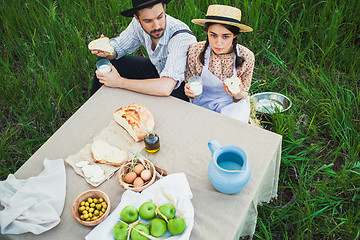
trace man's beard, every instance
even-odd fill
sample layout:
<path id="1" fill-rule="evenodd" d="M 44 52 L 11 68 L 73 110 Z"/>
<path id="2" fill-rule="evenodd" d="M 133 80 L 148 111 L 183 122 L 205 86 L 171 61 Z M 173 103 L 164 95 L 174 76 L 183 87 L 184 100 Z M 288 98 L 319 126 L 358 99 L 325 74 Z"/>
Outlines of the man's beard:
<path id="1" fill-rule="evenodd" d="M 158 39 L 162 37 L 164 33 L 164 31 L 166 27 L 166 22 L 165 24 L 165 28 L 161 28 L 153 30 L 149 32 L 147 32 L 144 28 L 140 22 L 140 24 L 141 26 L 144 31 L 149 35 L 150 35 L 150 37 L 154 39 Z M 153 33 L 158 31 L 162 31 L 163 32 L 159 35 L 156 35 Z"/>
<path id="2" fill-rule="evenodd" d="M 151 33 L 147 33 L 152 37 L 150 38 L 157 39 L 158 39 L 162 37 L 164 33 L 164 29 L 162 28 L 158 29 L 156 29 L 149 32 Z M 160 33 L 162 34 L 158 35 L 153 34 L 156 32 L 160 31 L 162 32 Z"/>

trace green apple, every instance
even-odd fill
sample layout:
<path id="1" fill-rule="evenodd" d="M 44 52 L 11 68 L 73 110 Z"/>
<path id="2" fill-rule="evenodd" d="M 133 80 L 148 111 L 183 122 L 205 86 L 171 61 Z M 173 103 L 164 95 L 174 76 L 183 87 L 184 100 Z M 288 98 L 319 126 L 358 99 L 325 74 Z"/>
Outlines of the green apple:
<path id="1" fill-rule="evenodd" d="M 149 220 L 155 217 L 155 215 L 156 205 L 154 203 L 150 202 L 146 202 L 142 204 L 139 209 L 139 214 L 141 218 L 145 220 Z"/>
<path id="2" fill-rule="evenodd" d="M 115 239 L 116 240 L 127 240 L 128 230 L 128 225 L 123 222 L 119 222 L 121 223 L 116 224 L 113 229 L 113 235 Z"/>
<path id="3" fill-rule="evenodd" d="M 137 208 L 131 205 L 125 206 L 122 210 L 120 215 L 122 220 L 127 223 L 131 223 L 136 221 L 138 218 L 138 212 Z"/>
<path id="4" fill-rule="evenodd" d="M 131 240 L 148 240 L 148 237 L 147 237 L 143 235 L 137 231 L 133 229 L 131 231 Z M 149 230 L 145 225 L 141 224 L 137 224 L 134 228 L 149 235 Z"/>
<path id="5" fill-rule="evenodd" d="M 165 221 L 165 220 L 159 218 L 155 218 L 149 223 L 150 233 L 151 235 L 155 237 L 160 237 L 166 233 L 167 229 L 167 225 Z"/>
<path id="6" fill-rule="evenodd" d="M 183 218 L 176 218 L 174 219 L 170 219 L 167 225 L 169 232 L 173 235 L 178 235 L 182 234 L 185 230 L 186 228 L 186 224 Z"/>
<path id="7" fill-rule="evenodd" d="M 164 204 L 159 207 L 159 211 L 167 218 L 167 220 L 174 218 L 175 216 L 176 211 L 173 205 L 171 204 Z M 160 213 L 159 216 L 160 218 L 164 219 L 162 215 L 161 217 Z"/>

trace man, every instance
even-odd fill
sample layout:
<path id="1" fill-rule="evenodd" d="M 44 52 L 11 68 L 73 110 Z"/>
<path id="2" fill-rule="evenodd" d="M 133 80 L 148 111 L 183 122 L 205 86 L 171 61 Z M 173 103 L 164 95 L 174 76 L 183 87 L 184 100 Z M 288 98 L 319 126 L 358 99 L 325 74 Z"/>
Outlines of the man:
<path id="1" fill-rule="evenodd" d="M 112 64 L 110 73 L 103 73 L 96 71 L 91 92 L 92 95 L 103 85 L 110 87 L 116 87 L 146 94 L 161 96 L 167 96 L 171 95 L 187 101 L 188 99 L 184 93 L 184 74 L 188 48 L 194 43 L 196 43 L 196 39 L 186 24 L 166 14 L 165 11 L 166 5 L 172 0 L 132 0 L 133 8 L 123 11 L 121 14 L 126 17 L 133 17 L 132 21 L 126 29 L 117 37 L 110 40 L 110 44 L 114 47 L 115 53 L 111 55 L 106 55 L 103 51 L 92 50 L 92 53 L 100 57 L 104 57 L 110 60 Z M 143 45 L 147 51 L 149 58 L 126 55 L 132 53 Z"/>

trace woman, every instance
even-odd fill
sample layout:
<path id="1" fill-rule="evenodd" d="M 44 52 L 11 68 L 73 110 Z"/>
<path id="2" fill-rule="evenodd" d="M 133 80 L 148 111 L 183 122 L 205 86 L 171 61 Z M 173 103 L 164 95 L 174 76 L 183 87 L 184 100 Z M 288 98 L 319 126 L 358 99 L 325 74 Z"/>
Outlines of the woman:
<path id="1" fill-rule="evenodd" d="M 249 122 L 250 106 L 248 92 L 250 88 L 254 65 L 254 54 L 247 48 L 237 43 L 237 37 L 240 32 L 249 32 L 253 29 L 245 25 L 241 24 L 241 11 L 233 7 L 221 5 L 210 5 L 205 19 L 193 19 L 191 22 L 204 26 L 204 30 L 207 34 L 207 41 L 196 43 L 189 48 L 185 77 L 188 80 L 196 76 L 201 76 L 203 83 L 203 91 L 201 95 L 196 98 L 188 83 L 185 84 L 185 94 L 191 99 L 190 101 L 195 104 L 245 122 Z M 225 79 L 229 78 L 233 79 L 237 77 L 240 79 L 240 92 L 231 92 L 227 86 L 223 83 Z"/>

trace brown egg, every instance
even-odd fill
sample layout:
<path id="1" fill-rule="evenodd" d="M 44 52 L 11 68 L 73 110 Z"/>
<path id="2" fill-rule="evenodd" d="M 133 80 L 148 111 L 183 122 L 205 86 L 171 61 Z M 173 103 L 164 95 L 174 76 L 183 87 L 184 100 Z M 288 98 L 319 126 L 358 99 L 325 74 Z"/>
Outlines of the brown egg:
<path id="1" fill-rule="evenodd" d="M 145 168 L 142 164 L 138 164 L 134 167 L 133 171 L 137 174 L 140 175 L 141 173 Z"/>
<path id="2" fill-rule="evenodd" d="M 137 176 L 138 175 L 134 172 L 129 172 L 125 175 L 124 180 L 125 182 L 129 184 L 133 183 Z"/>
<path id="3" fill-rule="evenodd" d="M 137 177 L 137 179 L 136 177 L 133 183 L 134 187 L 139 187 L 143 185 L 144 183 L 143 179 L 141 177 Z"/>
<path id="4" fill-rule="evenodd" d="M 151 179 L 152 175 L 150 170 L 143 170 L 141 173 L 141 178 L 145 181 L 147 181 Z"/>

